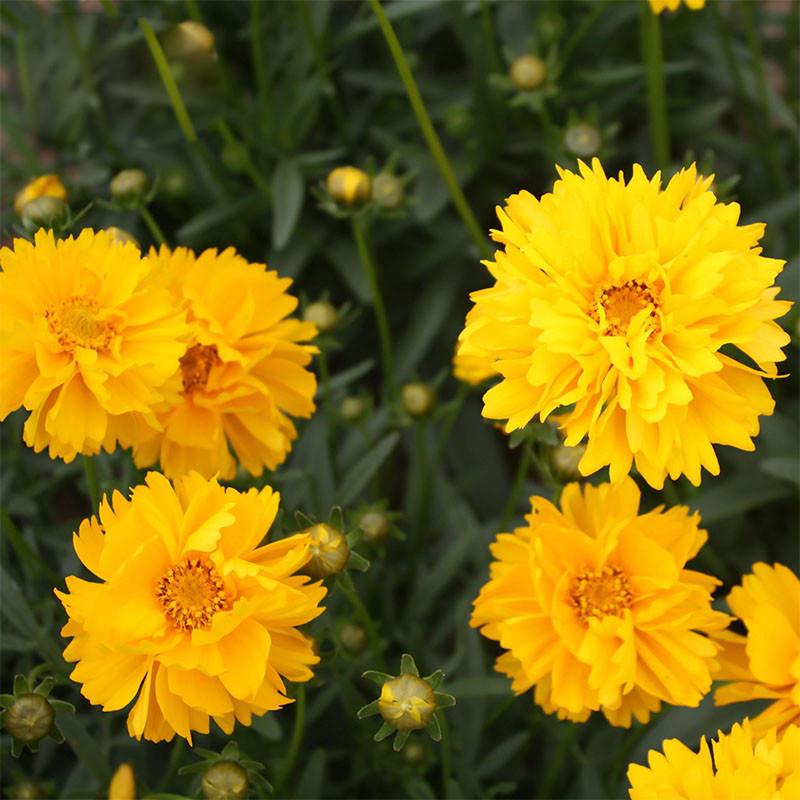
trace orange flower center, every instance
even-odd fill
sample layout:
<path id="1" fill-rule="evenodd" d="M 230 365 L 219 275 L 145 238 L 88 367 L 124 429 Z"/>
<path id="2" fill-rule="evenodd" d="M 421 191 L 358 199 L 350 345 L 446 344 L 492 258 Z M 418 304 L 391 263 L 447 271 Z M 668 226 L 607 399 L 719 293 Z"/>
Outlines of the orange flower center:
<path id="1" fill-rule="evenodd" d="M 55 336 L 63 349 L 72 351 L 78 346 L 98 351 L 106 349 L 117 332 L 116 324 L 112 321 L 99 318 L 97 300 L 80 296 L 73 296 L 67 300 L 47 308 L 44 313 L 49 329 Z"/>
<path id="2" fill-rule="evenodd" d="M 190 393 L 197 389 L 202 389 L 206 386 L 212 367 L 221 363 L 216 345 L 206 345 L 196 344 L 189 348 L 180 360 L 184 393 Z"/>
<path id="3" fill-rule="evenodd" d="M 231 607 L 231 597 L 214 565 L 208 559 L 198 558 L 191 558 L 169 568 L 157 584 L 156 595 L 168 620 L 176 627 L 184 631 L 209 627 L 214 616 L 218 611 L 227 610 Z"/>
<path id="4" fill-rule="evenodd" d="M 598 292 L 596 300 L 596 307 L 592 315 L 596 322 L 601 322 L 600 308 L 603 309 L 606 324 L 605 335 L 620 335 L 625 333 L 631 320 L 642 310 L 649 308 L 650 323 L 654 332 L 660 328 L 657 314 L 658 302 L 652 290 L 643 282 L 636 280 L 630 280 L 619 286 L 605 287 Z"/>
<path id="5" fill-rule="evenodd" d="M 626 576 L 619 568 L 606 566 L 599 570 L 582 572 L 576 576 L 570 591 L 570 599 L 581 622 L 588 624 L 590 617 L 601 618 L 611 615 L 621 617 L 624 609 L 629 608 L 633 601 L 633 596 Z"/>

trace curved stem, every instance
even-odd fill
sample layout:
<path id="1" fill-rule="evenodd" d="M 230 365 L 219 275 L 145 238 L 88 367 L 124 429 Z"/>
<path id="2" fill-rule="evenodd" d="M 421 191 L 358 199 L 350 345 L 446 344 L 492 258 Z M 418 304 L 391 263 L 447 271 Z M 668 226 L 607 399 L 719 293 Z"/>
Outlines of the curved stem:
<path id="1" fill-rule="evenodd" d="M 140 206 L 139 211 L 140 215 L 146 224 L 156 242 L 160 245 L 168 245 L 166 237 L 150 211 L 144 206 Z"/>
<path id="2" fill-rule="evenodd" d="M 457 181 L 452 167 L 434 127 L 409 66 L 402 47 L 386 14 L 378 0 L 368 0 L 384 36 L 407 94 L 419 126 L 434 160 L 446 184 L 454 204 L 478 249 L 484 258 L 489 258 L 491 254 L 487 241 Z"/>
<path id="3" fill-rule="evenodd" d="M 663 63 L 662 39 L 659 16 L 652 12 L 645 0 L 640 0 L 640 25 L 642 53 L 644 59 L 647 89 L 649 122 L 653 158 L 658 169 L 664 169 L 668 166 L 670 157 L 670 145 Z"/>
<path id="4" fill-rule="evenodd" d="M 380 647 L 380 637 L 371 616 L 356 592 L 348 573 L 342 573 L 337 583 L 338 587 L 350 603 L 357 617 L 367 632 L 373 657 L 381 670 L 385 669 L 385 664 Z"/>
<path id="5" fill-rule="evenodd" d="M 363 217 L 359 215 L 352 217 L 352 230 L 359 256 L 370 286 L 378 330 L 383 364 L 385 385 L 389 397 L 395 398 L 396 390 L 393 357 L 390 330 L 387 316 L 380 289 L 376 267 L 370 249 L 363 223 Z"/>

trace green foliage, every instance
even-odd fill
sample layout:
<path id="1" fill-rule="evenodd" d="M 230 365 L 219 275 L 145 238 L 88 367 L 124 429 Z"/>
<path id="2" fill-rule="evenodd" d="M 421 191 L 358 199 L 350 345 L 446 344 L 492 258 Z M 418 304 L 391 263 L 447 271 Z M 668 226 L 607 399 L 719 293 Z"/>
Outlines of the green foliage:
<path id="1" fill-rule="evenodd" d="M 502 199 L 523 187 L 538 195 L 552 186 L 554 163 L 576 166 L 564 138 L 566 127 L 583 120 L 598 128 L 608 173 L 640 163 L 651 173 L 659 164 L 650 149 L 646 94 L 653 64 L 640 58 L 639 17 L 635 0 L 552 0 L 545 2 L 394 0 L 383 7 L 420 96 L 414 108 L 370 2 L 136 0 L 92 2 L 4 0 L 2 16 L 3 239 L 28 234 L 12 209 L 14 193 L 34 175 L 56 171 L 68 186 L 72 227 L 123 227 L 148 248 L 160 239 L 198 249 L 230 246 L 296 280 L 295 293 L 352 308 L 323 343 L 328 380 L 320 380 L 317 415 L 304 425 L 288 462 L 262 480 L 281 491 L 284 533 L 295 510 L 323 520 L 334 505 L 350 515 L 359 504 L 385 508 L 407 533 L 362 548 L 372 563 L 367 573 L 344 572 L 331 584 L 326 613 L 310 627 L 323 660 L 312 683 L 293 691 L 298 702 L 233 734 L 280 797 L 622 797 L 626 764 L 666 737 L 712 735 L 742 716 L 742 707 L 664 709 L 648 728 L 613 729 L 601 718 L 576 727 L 543 714 L 528 695 L 514 699 L 507 680 L 492 670 L 496 650 L 467 625 L 472 600 L 487 576 L 488 543 L 501 526 L 521 518 L 531 493 L 553 494 L 544 452 L 558 443 L 551 425 L 532 425 L 509 440 L 480 417 L 480 394 L 457 386 L 448 369 L 471 292 L 488 284 L 480 260 Z M 16 412 L 2 425 L 2 575 L 2 691 L 9 694 L 11 677 L 45 661 L 58 697 L 71 699 L 78 711 L 58 718 L 66 745 L 48 741 L 10 766 L 11 738 L 2 734 L 3 788 L 32 780 L 59 797 L 106 797 L 108 780 L 121 762 L 133 763 L 140 797 L 186 797 L 197 788 L 183 774 L 193 759 L 185 744 L 136 743 L 127 736 L 124 711 L 104 713 L 80 697 L 61 654 L 64 614 L 52 592 L 79 569 L 70 534 L 95 507 L 89 493 L 125 489 L 143 478 L 125 451 L 94 458 L 88 480 L 80 460 L 66 466 L 21 444 L 22 415 Z M 716 172 L 720 192 L 741 204 L 744 222 L 766 221 L 765 251 L 789 262 L 781 278 L 782 298 L 798 300 L 798 200 L 792 181 L 798 170 L 798 4 L 711 3 L 704 11 L 660 16 L 669 127 L 668 174 L 692 159 Z M 778 412 L 764 421 L 755 452 L 721 451 L 722 476 L 696 489 L 684 481 L 669 485 L 669 496 L 647 491 L 645 505 L 679 501 L 700 510 L 711 536 L 697 563 L 730 586 L 758 559 L 797 565 L 798 420 L 797 309 L 780 321 L 793 335 L 786 378 L 770 383 Z M 361 674 L 377 679 L 407 651 L 444 670 L 456 701 L 426 737 L 413 737 L 398 754 L 355 715 L 376 696 Z M 321 186 L 332 167 L 349 163 L 371 172 L 387 162 L 403 180 L 406 202 L 390 216 L 364 210 L 351 220 L 325 213 Z M 187 17 L 199 18 L 214 33 L 217 58 L 171 63 L 163 49 L 164 34 Z M 508 87 L 509 58 L 527 52 L 546 53 L 549 81 L 533 98 Z M 145 208 L 108 203 L 110 177 L 127 168 L 143 169 L 153 183 Z M 393 388 L 415 379 L 436 386 L 439 402 L 432 416 L 414 421 L 401 415 Z M 386 311 L 389 341 L 379 343 L 374 294 L 364 259 L 371 259 Z M 363 626 L 370 645 L 355 653 L 342 646 L 337 631 L 346 620 Z M 207 754 L 230 753 L 228 739 L 217 729 L 195 741 Z M 336 410 L 350 396 L 368 398 L 364 415 L 346 422 Z M 240 473 L 236 486 L 253 485 Z"/>

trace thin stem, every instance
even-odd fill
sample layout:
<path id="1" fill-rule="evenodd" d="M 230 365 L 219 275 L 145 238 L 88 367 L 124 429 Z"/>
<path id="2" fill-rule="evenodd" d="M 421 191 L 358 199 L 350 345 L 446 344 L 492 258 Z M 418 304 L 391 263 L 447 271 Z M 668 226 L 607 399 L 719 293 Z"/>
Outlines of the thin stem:
<path id="1" fill-rule="evenodd" d="M 360 259 L 370 286 L 378 329 L 384 373 L 385 386 L 389 397 L 394 398 L 396 394 L 396 389 L 391 336 L 386 311 L 380 290 L 377 271 L 370 249 L 365 228 L 365 220 L 362 215 L 352 216 L 352 226 L 353 234 Z"/>
<path id="2" fill-rule="evenodd" d="M 90 456 L 82 455 L 87 482 L 88 491 L 92 508 L 91 514 L 96 514 L 100 504 L 100 490 L 93 459 Z"/>
<path id="3" fill-rule="evenodd" d="M 740 0 L 745 23 L 745 30 L 752 63 L 755 72 L 757 93 L 760 106 L 763 136 L 763 155 L 773 183 L 776 189 L 782 194 L 786 191 L 785 178 L 780 166 L 780 161 L 773 126 L 771 120 L 772 114 L 769 103 L 768 90 L 761 48 L 752 0 Z"/>
<path id="4" fill-rule="evenodd" d="M 295 705 L 295 716 L 294 725 L 287 755 L 279 777 L 275 783 L 275 795 L 280 797 L 287 781 L 291 776 L 298 754 L 304 731 L 306 703 L 305 688 L 304 684 L 297 684 L 297 693 Z"/>
<path id="5" fill-rule="evenodd" d="M 501 61 L 497 45 L 497 43 L 491 11 L 487 0 L 480 0 L 480 7 L 482 26 L 488 57 L 489 65 L 492 72 L 499 72 L 501 67 Z"/>
<path id="6" fill-rule="evenodd" d="M 271 203 L 272 197 L 272 191 L 268 180 L 261 173 L 254 164 L 250 153 L 247 147 L 235 137 L 228 124 L 223 118 L 218 117 L 215 122 L 216 126 L 227 146 L 239 149 L 244 156 L 242 167 L 244 171 L 250 178 L 255 186 L 268 202 Z"/>
<path id="7" fill-rule="evenodd" d="M 743 103 L 747 102 L 747 96 L 738 62 L 733 51 L 729 25 L 720 12 L 716 2 L 711 2 L 709 7 L 726 62 L 727 68 L 733 82 L 737 98 Z"/>
<path id="8" fill-rule="evenodd" d="M 31 84 L 28 63 L 27 37 L 25 30 L 18 30 L 14 38 L 17 59 L 17 70 L 20 92 L 22 96 L 25 119 L 31 132 L 37 128 L 36 111 Z"/>
<path id="9" fill-rule="evenodd" d="M 580 42 L 588 32 L 599 16 L 604 11 L 610 0 L 596 0 L 589 12 L 584 15 L 579 25 L 577 26 L 565 45 L 561 58 L 561 65 L 562 69 Z"/>
<path id="10" fill-rule="evenodd" d="M 464 195 L 432 122 L 413 76 L 402 48 L 389 19 L 378 0 L 368 0 L 382 31 L 407 94 L 419 126 L 434 160 L 446 184 L 454 204 L 476 246 L 484 258 L 489 258 L 491 254 L 489 246 L 477 220 Z"/>
<path id="11" fill-rule="evenodd" d="M 331 467 L 334 472 L 334 479 L 336 471 L 334 454 L 336 447 L 335 437 L 336 433 L 336 428 L 330 388 L 330 377 L 327 356 L 323 347 L 321 345 L 317 358 L 322 394 L 323 405 L 327 432 L 327 440 Z"/>
<path id="12" fill-rule="evenodd" d="M 185 0 L 185 4 L 187 11 L 187 13 L 192 20 L 203 24 L 203 18 L 196 0 Z"/>
<path id="13" fill-rule="evenodd" d="M 143 205 L 139 207 L 140 215 L 146 224 L 156 242 L 160 245 L 167 245 L 168 243 L 166 238 L 163 232 L 153 216 L 147 207 Z"/>
<path id="14" fill-rule="evenodd" d="M 258 94 L 261 128 L 263 132 L 267 130 L 271 115 L 271 95 L 268 76 L 265 62 L 262 41 L 261 14 L 262 0 L 251 0 L 251 14 L 250 33 L 251 53 Z"/>
<path id="15" fill-rule="evenodd" d="M 430 485 L 435 478 L 435 473 L 429 472 L 428 464 L 426 434 L 427 427 L 423 419 L 416 424 L 417 468 L 419 481 L 418 488 L 416 517 L 414 527 L 414 550 L 418 551 L 423 539 L 423 529 L 426 519 L 430 493 Z"/>
<path id="16" fill-rule="evenodd" d="M 101 5 L 108 16 L 113 18 L 117 18 L 120 16 L 119 11 L 111 0 L 100 0 Z"/>
<path id="17" fill-rule="evenodd" d="M 500 519 L 499 526 L 499 531 L 505 531 L 517 508 L 531 462 L 532 453 L 530 443 L 526 441 L 521 445 L 522 451 L 518 461 L 516 474 L 510 495 L 505 506 Z"/>
<path id="18" fill-rule="evenodd" d="M 573 741 L 577 733 L 579 725 L 572 723 L 566 723 L 557 749 L 543 780 L 537 795 L 538 798 L 549 798 L 553 796 L 552 791 L 556 784 L 566 761 Z"/>
<path id="19" fill-rule="evenodd" d="M 450 793 L 448 789 L 452 768 L 452 751 L 449 728 L 448 724 L 443 714 L 439 713 L 439 721 L 442 733 L 441 748 L 441 767 L 442 789 L 442 797 L 449 797 Z"/>
<path id="20" fill-rule="evenodd" d="M 52 583 L 57 584 L 61 578 L 51 569 L 47 565 L 25 540 L 22 533 L 4 507 L 0 507 L 0 519 L 6 538 L 23 567 L 32 574 L 40 569 Z"/>
<path id="21" fill-rule="evenodd" d="M 373 657 L 380 669 L 385 669 L 385 663 L 380 646 L 380 637 L 371 616 L 356 592 L 349 575 L 345 572 L 337 581 L 338 587 L 350 603 L 357 617 L 367 632 Z"/>
<path id="22" fill-rule="evenodd" d="M 670 144 L 663 63 L 662 39 L 659 16 L 651 11 L 649 6 L 645 0 L 640 0 L 640 25 L 642 53 L 645 64 L 645 72 L 647 88 L 649 123 L 651 140 L 652 154 L 657 167 L 663 170 L 668 166 L 670 158 Z"/>

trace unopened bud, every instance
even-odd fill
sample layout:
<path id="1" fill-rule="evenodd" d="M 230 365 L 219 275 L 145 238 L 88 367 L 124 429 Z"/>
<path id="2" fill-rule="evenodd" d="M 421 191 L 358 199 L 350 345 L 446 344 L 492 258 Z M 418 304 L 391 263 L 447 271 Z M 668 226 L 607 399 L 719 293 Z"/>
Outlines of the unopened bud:
<path id="1" fill-rule="evenodd" d="M 587 123 L 578 123 L 567 128 L 564 137 L 564 142 L 567 149 L 575 155 L 583 158 L 587 158 L 596 155 L 600 150 L 602 143 L 602 137 L 600 131 L 595 127 Z"/>
<path id="2" fill-rule="evenodd" d="M 445 130 L 452 136 L 458 138 L 466 137 L 472 130 L 474 126 L 472 113 L 467 106 L 460 104 L 454 104 L 445 109 L 443 118 Z"/>
<path id="3" fill-rule="evenodd" d="M 141 249 L 141 246 L 138 240 L 129 232 L 117 227 L 112 226 L 104 229 L 105 231 L 114 242 L 122 244 L 127 243 L 133 243 L 137 248 Z"/>
<path id="4" fill-rule="evenodd" d="M 192 61 L 207 58 L 214 55 L 215 41 L 214 34 L 202 23 L 192 20 L 188 20 L 178 24 L 164 36 L 164 50 L 169 60 Z"/>
<path id="5" fill-rule="evenodd" d="M 559 444 L 552 450 L 552 461 L 555 470 L 559 476 L 565 479 L 575 479 L 580 477 L 578 466 L 585 452 L 586 447 L 583 443 L 572 447 L 568 447 L 563 444 Z"/>
<path id="6" fill-rule="evenodd" d="M 403 406 L 408 413 L 414 417 L 421 417 L 430 413 L 436 405 L 436 396 L 433 390 L 425 384 L 420 382 L 413 382 L 403 386 L 401 390 L 401 398 Z"/>
<path id="7" fill-rule="evenodd" d="M 50 228 L 59 225 L 65 221 L 69 214 L 68 204 L 64 200 L 51 196 L 41 196 L 25 204 L 21 213 L 22 220 L 26 227 L 35 228 L 43 227 Z"/>
<path id="8" fill-rule="evenodd" d="M 135 800 L 136 794 L 135 778 L 132 766 L 128 763 L 123 763 L 118 767 L 113 776 L 110 783 L 108 793 L 108 800 Z"/>
<path id="9" fill-rule="evenodd" d="M 366 414 L 368 404 L 363 398 L 356 396 L 348 396 L 343 399 L 340 406 L 340 413 L 343 420 L 351 424 L 357 422 Z"/>
<path id="10" fill-rule="evenodd" d="M 543 60 L 533 55 L 523 55 L 515 60 L 510 67 L 510 77 L 516 88 L 525 91 L 536 89 L 542 84 L 546 76 L 546 66 Z"/>
<path id="11" fill-rule="evenodd" d="M 356 206 L 365 202 L 370 198 L 371 182 L 369 176 L 362 170 L 353 166 L 341 166 L 331 171 L 326 180 L 326 186 L 329 194 L 336 202 L 346 206 Z"/>
<path id="12" fill-rule="evenodd" d="M 327 333 L 335 329 L 339 320 L 338 314 L 333 305 L 326 301 L 316 301 L 305 308 L 303 315 L 304 320 L 309 321 L 314 323 L 320 333 Z"/>
<path id="13" fill-rule="evenodd" d="M 9 734 L 21 742 L 28 744 L 39 741 L 48 735 L 53 727 L 55 716 L 54 710 L 46 698 L 39 694 L 33 693 L 25 693 L 17 696 L 4 715 L 4 725 Z"/>
<path id="14" fill-rule="evenodd" d="M 397 177 L 389 173 L 380 173 L 374 179 L 372 185 L 372 200 L 381 208 L 389 211 L 396 210 L 402 206 L 405 196 L 403 184 Z"/>
<path id="15" fill-rule="evenodd" d="M 403 751 L 405 760 L 409 763 L 416 764 L 420 763 L 425 758 L 425 748 L 416 741 L 410 741 Z"/>
<path id="16" fill-rule="evenodd" d="M 367 635 L 364 629 L 359 625 L 348 623 L 343 626 L 340 632 L 339 637 L 342 644 L 348 651 L 355 653 L 360 652 L 366 644 L 367 640 Z"/>
<path id="17" fill-rule="evenodd" d="M 418 677 L 411 674 L 402 674 L 383 684 L 378 702 L 378 709 L 385 722 L 398 730 L 415 730 L 424 728 L 430 720 L 436 710 L 436 702 L 433 689 L 430 684 Z"/>
<path id="18" fill-rule="evenodd" d="M 246 770 L 237 761 L 227 760 L 220 760 L 215 763 L 204 773 L 201 783 L 202 795 L 209 800 L 235 800 L 248 797 L 250 788 Z"/>
<path id="19" fill-rule="evenodd" d="M 41 786 L 33 782 L 28 781 L 24 781 L 13 786 L 6 796 L 15 800 L 42 800 L 45 796 Z"/>
<path id="20" fill-rule="evenodd" d="M 319 523 L 304 531 L 310 536 L 309 559 L 305 566 L 305 572 L 314 578 L 323 579 L 341 572 L 345 567 L 350 555 L 349 545 L 343 533 L 335 528 L 325 523 Z"/>
<path id="21" fill-rule="evenodd" d="M 50 197 L 65 201 L 67 197 L 67 192 L 58 175 L 52 174 L 45 174 L 32 180 L 16 193 L 14 201 L 14 208 L 18 215 L 22 215 L 23 210 L 28 203 L 42 197 Z"/>
<path id="22" fill-rule="evenodd" d="M 386 515 L 379 511 L 372 510 L 364 513 L 359 520 L 358 525 L 362 532 L 364 541 L 373 544 L 384 539 L 389 533 L 391 529 L 391 524 Z"/>
<path id="23" fill-rule="evenodd" d="M 174 164 L 167 167 L 159 173 L 159 192 L 172 199 L 181 199 L 187 197 L 191 190 L 191 179 L 184 167 Z"/>
<path id="24" fill-rule="evenodd" d="M 126 169 L 116 174 L 109 184 L 110 195 L 115 200 L 128 206 L 135 207 L 141 204 L 150 187 L 150 180 L 144 171 L 140 169 Z"/>

